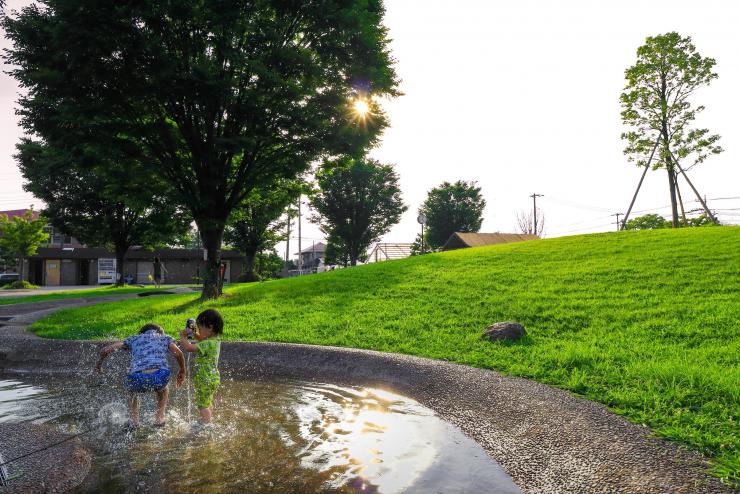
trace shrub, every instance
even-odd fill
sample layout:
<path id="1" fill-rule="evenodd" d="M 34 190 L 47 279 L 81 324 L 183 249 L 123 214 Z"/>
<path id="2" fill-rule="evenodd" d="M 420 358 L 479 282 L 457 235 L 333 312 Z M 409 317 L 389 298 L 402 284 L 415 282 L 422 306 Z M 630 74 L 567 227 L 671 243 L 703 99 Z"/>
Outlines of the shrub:
<path id="1" fill-rule="evenodd" d="M 32 284 L 27 281 L 23 280 L 19 280 L 11 283 L 3 287 L 5 289 L 35 289 L 40 288 L 36 285 Z"/>

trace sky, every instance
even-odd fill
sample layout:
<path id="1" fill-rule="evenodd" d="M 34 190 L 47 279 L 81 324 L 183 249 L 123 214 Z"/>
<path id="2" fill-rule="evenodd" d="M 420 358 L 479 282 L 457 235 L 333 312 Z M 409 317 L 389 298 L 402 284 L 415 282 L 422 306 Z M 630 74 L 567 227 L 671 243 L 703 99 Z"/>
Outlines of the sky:
<path id="1" fill-rule="evenodd" d="M 396 166 L 408 211 L 382 242 L 412 242 L 419 229 L 416 211 L 430 189 L 445 181 L 477 181 L 487 202 L 481 232 L 516 232 L 516 213 L 531 209 L 533 192 L 544 195 L 537 200 L 545 215 L 545 237 L 551 237 L 617 229 L 613 213 L 625 213 L 643 170 L 627 162 L 622 150 L 619 95 L 624 87 L 624 70 L 635 62 L 635 52 L 648 36 L 674 31 L 691 36 L 700 54 L 716 59 L 719 78 L 694 96 L 693 103 L 707 106 L 695 123 L 721 135 L 725 152 L 688 172 L 691 180 L 724 222 L 740 223 L 740 93 L 740 58 L 736 52 L 740 42 L 740 3 L 716 0 L 694 1 L 585 1 L 521 0 L 497 3 L 489 0 L 386 0 L 386 18 L 403 97 L 381 101 L 392 122 L 371 157 Z M 42 205 L 22 189 L 22 179 L 11 156 L 22 133 L 13 112 L 19 89 L 10 76 L 0 75 L 0 210 Z M 633 210 L 669 214 L 669 201 L 666 172 L 659 170 L 649 172 Z M 303 220 L 301 237 L 304 248 L 324 238 L 317 226 Z M 680 187 L 685 202 L 695 198 L 683 180 Z M 30 3 L 26 0 L 9 0 L 9 9 Z M 291 239 L 291 251 L 296 251 L 297 238 Z"/>

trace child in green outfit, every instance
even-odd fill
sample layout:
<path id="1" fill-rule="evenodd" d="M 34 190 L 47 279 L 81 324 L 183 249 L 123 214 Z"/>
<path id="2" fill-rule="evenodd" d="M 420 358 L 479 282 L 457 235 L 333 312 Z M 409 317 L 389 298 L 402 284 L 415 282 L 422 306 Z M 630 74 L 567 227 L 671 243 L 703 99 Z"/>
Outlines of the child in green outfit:
<path id="1" fill-rule="evenodd" d="M 197 341 L 194 345 L 189 341 L 186 329 L 180 332 L 180 344 L 186 352 L 196 353 L 193 380 L 195 392 L 195 404 L 199 410 L 202 423 L 210 423 L 212 419 L 212 405 L 213 397 L 220 383 L 220 375 L 218 369 L 218 364 L 221 343 L 220 336 L 223 332 L 224 320 L 217 310 L 209 309 L 200 313 L 196 319 L 196 330 L 193 335 Z"/>

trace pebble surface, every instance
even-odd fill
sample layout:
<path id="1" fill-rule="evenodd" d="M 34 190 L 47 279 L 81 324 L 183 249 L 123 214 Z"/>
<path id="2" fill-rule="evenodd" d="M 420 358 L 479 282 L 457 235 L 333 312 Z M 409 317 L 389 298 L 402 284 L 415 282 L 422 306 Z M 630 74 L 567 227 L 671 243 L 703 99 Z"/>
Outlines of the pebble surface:
<path id="1" fill-rule="evenodd" d="M 383 388 L 413 398 L 434 411 L 480 444 L 495 461 L 502 466 L 524 493 L 679 493 L 692 494 L 737 492 L 706 473 L 710 465 L 703 455 L 654 436 L 650 429 L 629 422 L 600 404 L 577 397 L 565 391 L 524 379 L 505 376 L 497 372 L 434 360 L 364 350 L 306 345 L 240 342 L 223 344 L 220 363 L 224 378 L 296 379 Z M 43 303 L 42 307 L 26 303 L 24 307 L 0 306 L 0 315 L 24 315 L 0 328 L 0 368 L 8 372 L 77 372 L 92 366 L 101 343 L 41 339 L 26 332 L 16 321 L 27 323 L 58 308 L 85 305 L 98 301 L 70 300 Z"/>

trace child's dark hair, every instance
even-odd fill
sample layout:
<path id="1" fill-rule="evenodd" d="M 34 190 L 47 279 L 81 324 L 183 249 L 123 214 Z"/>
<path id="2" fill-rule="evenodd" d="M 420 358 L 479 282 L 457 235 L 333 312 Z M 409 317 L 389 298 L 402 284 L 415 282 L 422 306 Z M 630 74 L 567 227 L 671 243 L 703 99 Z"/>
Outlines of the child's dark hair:
<path id="1" fill-rule="evenodd" d="M 154 330 L 160 334 L 164 334 L 164 333 L 163 329 L 159 325 L 152 323 L 146 323 L 141 329 L 139 333 L 142 334 L 146 333 L 148 331 Z"/>
<path id="2" fill-rule="evenodd" d="M 219 312 L 213 309 L 207 309 L 199 314 L 196 320 L 198 325 L 206 327 L 210 327 L 215 335 L 219 335 L 223 333 L 224 321 L 222 317 Z"/>

